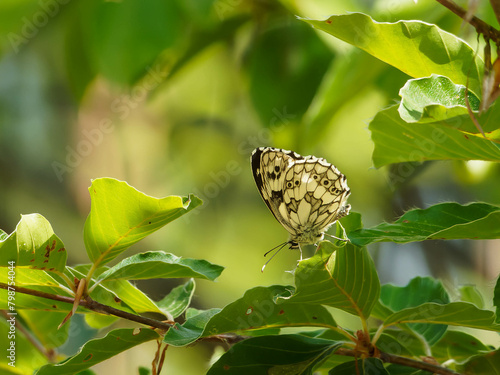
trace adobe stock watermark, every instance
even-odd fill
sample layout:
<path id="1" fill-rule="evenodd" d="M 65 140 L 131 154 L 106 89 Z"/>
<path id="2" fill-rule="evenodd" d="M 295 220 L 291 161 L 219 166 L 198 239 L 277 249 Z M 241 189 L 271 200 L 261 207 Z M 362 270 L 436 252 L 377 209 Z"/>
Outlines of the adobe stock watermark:
<path id="1" fill-rule="evenodd" d="M 21 20 L 22 22 L 20 33 L 11 32 L 6 35 L 15 53 L 17 54 L 22 46 L 28 44 L 30 40 L 36 37 L 41 29 L 45 27 L 49 22 L 52 19 L 60 13 L 62 6 L 67 4 L 72 0 L 38 0 L 39 9 L 29 17 L 24 16 Z"/>
<path id="2" fill-rule="evenodd" d="M 8 347 L 7 350 L 7 364 L 11 367 L 16 367 L 16 318 L 17 314 L 16 309 L 16 292 L 15 288 L 16 284 L 16 260 L 7 261 L 8 264 L 6 268 L 8 284 L 7 295 L 7 310 L 4 314 L 6 315 L 8 326 L 6 341 Z"/>
<path id="3" fill-rule="evenodd" d="M 229 184 L 232 178 L 239 175 L 244 169 L 240 162 L 236 160 L 231 160 L 226 163 L 225 168 L 216 172 L 210 171 L 209 176 L 211 181 L 207 182 L 202 189 L 196 188 L 192 189 L 194 195 L 203 200 L 204 204 L 194 211 L 189 215 L 183 216 L 184 220 L 190 223 L 190 217 L 196 215 L 210 203 L 210 200 L 215 199 Z M 287 113 L 287 108 L 283 107 L 281 111 L 276 108 L 273 109 L 273 117 L 270 121 L 269 127 L 261 129 L 255 136 L 250 136 L 240 143 L 237 148 L 239 154 L 249 157 L 254 149 L 261 146 L 271 144 L 272 140 L 272 134 L 280 130 L 293 119 L 296 115 Z"/>
<path id="4" fill-rule="evenodd" d="M 62 182 L 64 174 L 70 173 L 81 164 L 84 158 L 92 153 L 103 141 L 105 136 L 113 132 L 115 128 L 115 124 L 111 117 L 106 117 L 97 122 L 97 126 L 92 129 L 85 129 L 81 131 L 81 138 L 74 147 L 69 145 L 65 146 L 66 152 L 65 162 L 53 161 L 51 166 L 59 181 Z M 167 72 L 161 69 L 161 64 L 159 63 L 153 68 L 147 68 L 147 74 L 144 79 L 130 90 L 130 93 L 122 95 L 111 102 L 109 110 L 121 120 L 125 120 L 136 107 L 146 99 L 148 93 L 158 86 L 167 77 Z"/>

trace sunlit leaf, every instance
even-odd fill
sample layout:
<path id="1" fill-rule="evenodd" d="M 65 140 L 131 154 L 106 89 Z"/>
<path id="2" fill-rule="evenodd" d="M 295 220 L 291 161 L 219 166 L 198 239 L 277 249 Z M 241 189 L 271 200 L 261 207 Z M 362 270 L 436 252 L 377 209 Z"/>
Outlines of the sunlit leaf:
<path id="1" fill-rule="evenodd" d="M 395 23 L 377 22 L 367 15 L 360 13 L 352 13 L 343 15 L 334 15 L 323 21 L 316 20 L 302 19 L 317 28 L 359 48 L 415 78 L 429 76 L 433 73 L 449 77 L 454 83 L 469 87 L 478 97 L 481 92 L 481 80 L 484 64 L 473 48 L 461 39 L 454 35 L 442 30 L 438 26 L 419 21 L 399 21 Z"/>
<path id="2" fill-rule="evenodd" d="M 139 329 L 117 329 L 110 332 L 102 338 L 90 340 L 81 348 L 79 352 L 60 363 L 56 364 L 49 364 L 42 367 L 37 373 L 37 375 L 45 375 L 70 374 L 87 369 L 97 364 L 122 352 L 145 342 L 157 339 L 159 336 L 155 331 L 145 328 Z"/>
<path id="3" fill-rule="evenodd" d="M 433 122 L 441 120 L 445 120 L 452 117 L 469 114 L 465 97 L 467 90 L 465 86 L 454 84 L 448 77 L 440 76 L 433 74 L 432 77 L 409 80 L 401 90 L 399 94 L 402 98 L 398 111 L 402 119 L 408 122 Z M 469 104 L 472 111 L 478 111 L 480 102 L 478 98 L 472 93 L 467 92 Z"/>
<path id="4" fill-rule="evenodd" d="M 360 246 L 375 242 L 389 241 L 399 243 L 405 243 L 430 239 L 493 239 L 500 238 L 500 227 L 498 223 L 500 219 L 500 207 L 484 203 L 473 203 L 466 205 L 455 203 L 440 203 L 425 209 L 418 209 L 410 210 L 393 223 L 382 223 L 375 227 L 351 232 L 348 235 L 352 243 Z"/>
<path id="5" fill-rule="evenodd" d="M 473 160 L 500 161 L 500 149 L 493 136 L 491 140 L 482 136 L 477 130 L 473 130 L 474 125 L 468 116 L 462 116 L 454 117 L 448 120 L 429 123 L 407 123 L 401 118 L 395 105 L 377 113 L 369 125 L 375 147 L 373 154 L 373 162 L 376 168 L 389 164 L 409 161 L 416 162 L 422 162 L 428 160 Z M 481 121 L 482 128 L 487 130 Z M 498 128 L 498 122 L 495 126 Z"/>
<path id="6" fill-rule="evenodd" d="M 195 290 L 195 283 L 193 279 L 190 279 L 189 281 L 172 289 L 164 298 L 156 303 L 160 309 L 166 316 L 170 316 L 172 318 L 176 318 L 182 314 L 189 306 Z"/>
<path id="7" fill-rule="evenodd" d="M 28 267 L 34 269 L 63 272 L 66 264 L 67 253 L 63 243 L 54 232 L 49 222 L 41 214 L 30 214 L 28 215 L 22 215 L 16 229 L 11 235 L 0 242 L 0 267 L 8 267 L 8 261 L 15 261 L 16 267 Z"/>
<path id="8" fill-rule="evenodd" d="M 145 195 L 124 182 L 109 178 L 100 178 L 93 181 L 89 190 L 91 198 L 91 211 L 86 221 L 84 229 L 84 239 L 88 255 L 92 262 L 103 264 L 113 259 L 130 246 L 201 204 L 200 200 L 194 196 L 187 198 L 172 196 L 160 199 Z"/>
<path id="9" fill-rule="evenodd" d="M 388 317 L 382 324 L 386 327 L 403 323 L 422 323 L 443 324 L 473 328 L 495 331 L 500 332 L 500 325 L 494 323 L 495 315 L 492 311 L 478 309 L 475 305 L 465 302 L 453 302 L 448 304 L 426 303 L 419 306 L 404 309 Z"/>
<path id="10" fill-rule="evenodd" d="M 340 248 L 336 248 L 329 241 L 323 241 L 313 257 L 300 262 L 295 272 L 296 293 L 287 300 L 292 303 L 298 303 L 319 304 L 338 308 L 352 314 L 367 318 L 379 297 L 380 289 L 380 284 L 374 264 L 366 249 L 357 247 L 349 243 Z"/>
<path id="11" fill-rule="evenodd" d="M 341 343 L 333 341 L 296 335 L 280 335 L 278 336 L 264 336 L 251 338 L 236 344 L 217 361 L 208 372 L 207 375 L 230 374 L 244 375 L 267 374 L 311 374 L 314 367 L 323 361 L 340 347 Z"/>
<path id="12" fill-rule="evenodd" d="M 110 280 L 125 279 L 130 280 L 160 278 L 179 278 L 192 277 L 214 280 L 223 272 L 224 267 L 213 264 L 205 260 L 201 260 L 178 257 L 172 254 L 161 251 L 154 251 L 137 254 L 123 260 L 100 275 L 98 280 Z"/>
<path id="13" fill-rule="evenodd" d="M 143 292 L 126 280 L 106 280 L 95 286 L 91 282 L 91 298 L 103 304 L 125 311 L 139 314 L 149 312 L 153 312 L 161 314 L 161 312 L 154 302 Z M 81 278 L 88 273 L 90 266 L 89 264 L 86 265 L 80 265 L 73 268 L 68 267 L 74 277 Z M 105 266 L 97 269 L 94 275 L 98 276 L 108 268 Z"/>
<path id="14" fill-rule="evenodd" d="M 477 308 L 483 309 L 484 307 L 484 301 L 482 296 L 478 289 L 473 285 L 464 285 L 459 287 L 460 299 L 461 301 L 473 303 Z"/>

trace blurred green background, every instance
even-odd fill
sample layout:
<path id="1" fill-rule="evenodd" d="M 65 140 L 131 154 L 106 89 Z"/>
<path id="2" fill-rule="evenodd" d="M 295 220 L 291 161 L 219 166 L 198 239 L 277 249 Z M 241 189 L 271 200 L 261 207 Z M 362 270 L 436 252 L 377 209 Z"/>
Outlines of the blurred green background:
<path id="1" fill-rule="evenodd" d="M 365 12 L 378 21 L 394 22 L 400 19 L 417 19 L 432 23 L 469 41 L 476 48 L 475 33 L 436 1 L 306 0 L 287 1 L 203 0 L 1 0 L 0 13 L 0 227 L 10 234 L 22 214 L 38 212 L 48 219 L 68 250 L 71 265 L 88 262 L 81 233 L 90 205 L 87 188 L 94 177 L 115 177 L 154 197 L 194 193 L 204 200 L 205 205 L 149 237 L 123 255 L 150 250 L 163 250 L 184 257 L 203 258 L 227 267 L 216 283 L 198 281 L 194 305 L 199 308 L 222 307 L 256 285 L 289 284 L 299 252 L 282 251 L 261 274 L 265 251 L 286 240 L 287 233 L 275 220 L 259 196 L 251 175 L 249 157 L 254 147 L 273 146 L 326 158 L 346 175 L 352 192 L 350 199 L 353 211 L 362 213 L 365 227 L 392 220 L 409 208 L 427 206 L 444 201 L 500 203 L 498 166 L 486 163 L 428 162 L 407 175 L 403 166 L 377 170 L 371 167 L 372 145 L 367 125 L 378 110 L 396 101 L 408 76 L 356 49 L 306 25 L 295 16 L 323 19 L 334 13 Z M 381 244 L 370 249 L 383 281 L 404 285 L 415 275 L 430 275 L 441 278 L 448 287 L 473 283 L 490 297 L 499 262 L 496 241 L 431 241 L 407 245 Z M 166 374 L 203 374 L 214 348 L 208 344 L 186 349 L 168 349 Z M 135 373 L 136 365 L 150 366 L 154 347 L 119 356 L 111 366 L 116 373 Z M 156 280 L 137 284 L 156 300 L 166 294 L 176 282 Z M 478 16 L 499 27 L 485 0 L 476 11 Z M 74 351 L 81 343 L 75 333 L 65 350 Z M 403 183 L 394 184 L 390 177 L 395 171 Z M 108 363 L 98 369 L 106 374 Z"/>

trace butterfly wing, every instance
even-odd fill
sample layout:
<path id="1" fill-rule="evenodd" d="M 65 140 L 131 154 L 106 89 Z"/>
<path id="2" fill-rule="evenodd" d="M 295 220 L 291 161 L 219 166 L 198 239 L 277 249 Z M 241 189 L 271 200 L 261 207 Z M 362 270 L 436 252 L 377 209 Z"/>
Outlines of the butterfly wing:
<path id="1" fill-rule="evenodd" d="M 350 192 L 344 175 L 334 166 L 324 159 L 313 156 L 304 157 L 292 151 L 277 149 L 267 147 L 256 149 L 252 155 L 252 170 L 260 194 L 275 217 L 291 235 L 291 241 L 297 243 L 315 243 L 322 238 L 324 232 L 336 221 L 349 213 L 350 207 L 346 202 Z"/>
<path id="2" fill-rule="evenodd" d="M 339 172 L 337 168 L 324 159 L 313 156 L 309 156 L 296 161 L 294 165 L 285 176 L 285 185 L 284 200 L 289 212 L 289 217 L 297 231 L 304 234 L 302 240 L 306 242 L 313 242 L 315 236 L 323 233 L 329 226 L 342 217 L 348 214 L 350 206 L 345 204 L 351 190 L 347 187 L 345 176 Z"/>
<path id="3" fill-rule="evenodd" d="M 294 159 L 291 155 L 286 153 L 282 150 L 266 147 L 262 147 L 254 150 L 251 157 L 251 161 L 253 176 L 260 194 L 268 207 L 277 220 L 287 231 L 293 235 L 297 235 L 297 231 L 291 225 L 286 213 L 284 202 L 284 183 L 285 175 L 293 165 Z M 300 155 L 293 153 L 297 157 L 301 157 Z"/>

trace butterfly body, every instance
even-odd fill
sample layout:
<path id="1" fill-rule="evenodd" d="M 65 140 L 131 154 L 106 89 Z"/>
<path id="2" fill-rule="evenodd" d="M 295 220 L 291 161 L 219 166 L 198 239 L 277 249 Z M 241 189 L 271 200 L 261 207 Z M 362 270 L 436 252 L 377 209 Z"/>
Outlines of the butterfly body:
<path id="1" fill-rule="evenodd" d="M 264 201 L 277 220 L 290 233 L 289 243 L 291 248 L 299 248 L 301 244 L 315 244 L 323 239 L 325 231 L 338 220 L 349 213 L 350 207 L 346 202 L 350 192 L 344 175 L 333 165 L 329 163 L 324 159 L 313 156 L 302 156 L 292 151 L 267 147 L 262 147 L 254 150 L 251 157 L 252 171 L 258 189 Z"/>

